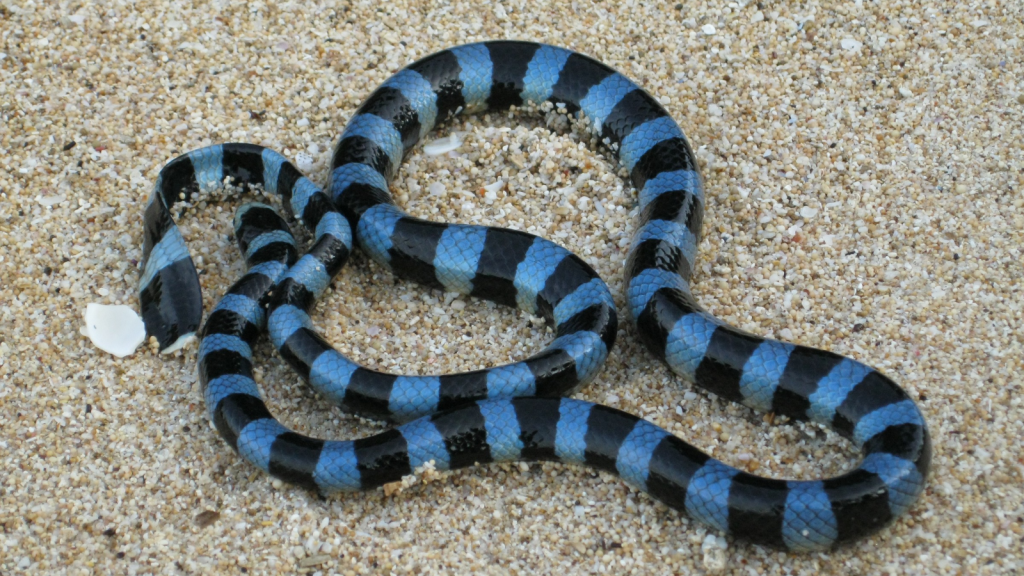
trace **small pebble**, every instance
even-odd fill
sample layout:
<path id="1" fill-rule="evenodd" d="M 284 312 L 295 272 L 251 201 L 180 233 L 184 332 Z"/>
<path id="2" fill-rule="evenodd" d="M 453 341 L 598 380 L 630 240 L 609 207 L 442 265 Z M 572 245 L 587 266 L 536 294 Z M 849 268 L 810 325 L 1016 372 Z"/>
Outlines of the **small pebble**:
<path id="1" fill-rule="evenodd" d="M 317 555 L 306 557 L 300 560 L 299 565 L 304 568 L 309 567 L 318 566 L 327 562 L 331 560 L 331 556 L 326 554 Z"/>
<path id="2" fill-rule="evenodd" d="M 728 544 L 723 536 L 712 534 L 708 534 L 704 540 L 701 547 L 703 554 L 703 564 L 705 569 L 710 573 L 721 573 L 727 568 L 727 556 L 726 552 Z"/>
<path id="3" fill-rule="evenodd" d="M 304 152 L 301 152 L 295 155 L 295 166 L 301 171 L 308 174 L 313 168 L 314 159 L 311 155 Z"/>

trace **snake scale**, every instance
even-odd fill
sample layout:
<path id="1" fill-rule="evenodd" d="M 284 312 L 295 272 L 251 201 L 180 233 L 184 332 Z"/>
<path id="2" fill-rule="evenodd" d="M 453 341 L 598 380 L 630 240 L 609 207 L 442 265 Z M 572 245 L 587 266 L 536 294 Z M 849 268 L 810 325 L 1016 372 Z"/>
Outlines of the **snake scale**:
<path id="1" fill-rule="evenodd" d="M 343 131 L 333 156 L 328 187 L 322 191 L 277 152 L 250 144 L 224 144 L 193 151 L 170 161 L 162 170 L 145 214 L 144 268 L 139 296 L 147 330 L 167 353 L 196 334 L 203 315 L 198 276 L 170 208 L 230 179 L 276 193 L 315 236 L 313 247 L 300 258 L 286 221 L 267 206 L 249 203 L 235 214 L 236 237 L 250 267 L 209 315 L 198 354 L 201 380 L 209 413 L 221 435 L 243 458 L 278 478 L 316 491 L 365 490 L 398 480 L 431 460 L 439 471 L 495 461 L 550 460 L 581 464 L 612 472 L 653 497 L 715 529 L 752 542 L 792 551 L 824 550 L 872 534 L 906 511 L 922 493 L 931 459 L 930 438 L 921 411 L 897 384 L 871 367 L 835 353 L 758 337 L 727 325 L 699 307 L 690 288 L 705 206 L 703 184 L 691 147 L 677 124 L 654 98 L 615 70 L 589 57 L 557 47 L 522 41 L 495 41 L 458 46 L 423 58 L 392 76 L 365 101 Z M 395 205 L 388 188 L 405 154 L 439 123 L 456 114 L 547 102 L 584 121 L 626 171 L 639 194 L 639 219 L 624 271 L 629 313 L 645 346 L 680 376 L 716 394 L 755 409 L 825 424 L 856 444 L 865 456 L 857 468 L 839 476 L 814 482 L 761 478 L 725 465 L 647 421 L 612 408 L 564 397 L 593 379 L 615 341 L 617 313 L 607 286 L 584 261 L 554 243 L 520 231 L 425 221 L 405 214 Z M 550 346 L 524 361 L 489 369 L 444 376 L 396 376 L 361 367 L 334 350 L 314 329 L 307 312 L 345 262 L 354 244 L 397 275 L 431 287 L 477 296 L 546 317 L 557 334 Z M 284 358 L 312 387 L 348 411 L 406 423 L 372 437 L 351 441 L 324 441 L 290 431 L 271 416 L 253 380 L 252 346 L 265 330 Z"/>

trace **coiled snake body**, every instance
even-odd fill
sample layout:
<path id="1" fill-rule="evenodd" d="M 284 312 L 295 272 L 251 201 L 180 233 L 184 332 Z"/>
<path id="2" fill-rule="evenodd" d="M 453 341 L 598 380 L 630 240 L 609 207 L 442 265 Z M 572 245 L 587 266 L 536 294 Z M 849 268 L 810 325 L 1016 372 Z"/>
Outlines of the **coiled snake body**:
<path id="1" fill-rule="evenodd" d="M 635 84 L 599 61 L 564 49 L 530 42 L 498 41 L 461 46 L 427 56 L 392 76 L 365 101 L 347 126 L 334 153 L 329 186 L 321 191 L 278 153 L 251 144 L 224 144 L 190 152 L 165 165 L 147 209 L 140 299 L 147 329 L 167 352 L 196 333 L 202 314 L 198 276 L 169 209 L 200 190 L 219 186 L 227 176 L 277 194 L 315 235 L 314 247 L 300 258 L 284 220 L 265 205 L 247 205 L 236 214 L 236 235 L 250 268 L 209 315 L 199 352 L 200 375 L 209 412 L 223 438 L 247 460 L 278 478 L 320 491 L 368 489 L 397 480 L 430 461 L 442 471 L 497 460 L 554 460 L 583 464 L 612 472 L 650 495 L 716 529 L 747 540 L 789 550 L 824 550 L 874 532 L 907 510 L 922 492 L 930 461 L 930 440 L 922 414 L 907 394 L 890 379 L 866 365 L 834 353 L 753 336 L 725 324 L 700 308 L 689 289 L 704 212 L 703 183 L 686 137 L 661 105 Z M 629 312 L 646 347 L 682 377 L 714 393 L 756 409 L 827 424 L 862 448 L 864 459 L 852 472 L 820 481 L 788 481 L 758 477 L 723 464 L 649 422 L 612 408 L 562 397 L 594 378 L 616 337 L 616 311 L 608 288 L 583 260 L 545 239 L 512 230 L 430 222 L 408 216 L 394 205 L 388 186 L 405 153 L 436 125 L 455 113 L 551 102 L 586 120 L 628 173 L 639 194 L 640 216 L 625 270 Z M 314 331 L 307 312 L 346 260 L 354 240 L 366 253 L 398 275 L 432 287 L 474 295 L 542 315 L 555 325 L 556 339 L 528 360 L 490 369 L 445 376 L 395 376 L 363 368 L 338 353 Z M 350 411 L 408 422 L 376 436 L 353 441 L 323 441 L 288 430 L 271 416 L 253 380 L 251 346 L 265 329 L 286 360 L 317 390 Z"/>

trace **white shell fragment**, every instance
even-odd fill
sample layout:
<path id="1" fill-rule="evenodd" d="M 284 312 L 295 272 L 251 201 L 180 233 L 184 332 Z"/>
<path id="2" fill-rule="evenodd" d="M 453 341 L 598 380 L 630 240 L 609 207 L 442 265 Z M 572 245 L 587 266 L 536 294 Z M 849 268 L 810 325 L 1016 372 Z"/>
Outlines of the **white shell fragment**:
<path id="1" fill-rule="evenodd" d="M 36 197 L 39 204 L 45 207 L 52 207 L 62 202 L 67 198 L 63 195 L 59 195 L 49 196 L 40 195 Z"/>
<path id="2" fill-rule="evenodd" d="M 444 196 L 446 191 L 446 187 L 442 184 L 438 182 L 433 182 L 428 185 L 428 191 L 431 196 L 439 197 Z"/>
<path id="3" fill-rule="evenodd" d="M 503 188 L 505 184 L 503 180 L 499 179 L 498 181 L 482 187 L 484 202 L 489 205 L 493 204 L 497 199 L 497 192 Z"/>
<path id="4" fill-rule="evenodd" d="M 424 145 L 423 150 L 424 154 L 430 156 L 434 156 L 453 151 L 459 148 L 463 144 L 458 133 L 453 132 L 450 136 L 438 139 Z"/>
<path id="5" fill-rule="evenodd" d="M 141 318 L 132 308 L 122 305 L 105 305 L 89 303 L 85 312 L 85 333 L 96 346 L 102 350 L 118 357 L 124 357 L 132 354 L 145 339 L 146 335 L 145 327 Z"/>
<path id="6" fill-rule="evenodd" d="M 841 40 L 840 44 L 843 49 L 849 51 L 858 51 L 863 47 L 863 43 L 857 40 L 849 38 Z"/>
<path id="7" fill-rule="evenodd" d="M 504 180 L 500 179 L 493 183 L 486 185 L 482 187 L 487 193 L 495 193 L 499 191 L 504 185 Z"/>

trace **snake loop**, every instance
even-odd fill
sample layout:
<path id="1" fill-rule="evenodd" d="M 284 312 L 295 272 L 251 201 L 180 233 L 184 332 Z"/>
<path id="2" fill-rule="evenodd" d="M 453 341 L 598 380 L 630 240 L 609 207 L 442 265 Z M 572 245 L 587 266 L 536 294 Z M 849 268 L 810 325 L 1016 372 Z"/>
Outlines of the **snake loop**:
<path id="1" fill-rule="evenodd" d="M 718 530 L 757 543 L 795 551 L 827 549 L 869 535 L 909 509 L 923 491 L 932 454 L 923 414 L 899 385 L 869 366 L 834 353 L 759 337 L 730 327 L 701 308 L 689 290 L 705 208 L 703 182 L 686 136 L 659 103 L 630 80 L 592 58 L 560 48 L 528 42 L 498 41 L 460 46 L 425 57 L 392 76 L 363 103 L 342 134 L 334 154 L 328 191 L 320 190 L 276 152 L 248 144 L 224 144 L 190 152 L 165 165 L 147 208 L 140 298 L 146 326 L 164 351 L 175 350 L 197 330 L 202 316 L 198 277 L 169 209 L 229 177 L 277 193 L 315 235 L 314 247 L 300 259 L 285 221 L 264 205 L 246 205 L 236 217 L 236 236 L 250 268 L 209 315 L 199 352 L 200 375 L 210 415 L 224 439 L 251 463 L 277 477 L 319 491 L 367 489 L 394 481 L 431 461 L 441 470 L 494 461 L 553 460 L 587 465 L 614 473 L 658 500 Z M 640 215 L 625 269 L 629 312 L 646 347 L 680 376 L 718 395 L 754 408 L 828 425 L 860 447 L 865 457 L 854 471 L 819 481 L 790 481 L 758 477 L 723 464 L 649 422 L 612 408 L 562 397 L 592 379 L 614 343 L 617 321 L 609 289 L 581 259 L 549 241 L 512 230 L 430 222 L 408 216 L 394 205 L 388 186 L 405 154 L 439 123 L 462 111 L 493 110 L 551 101 L 589 125 L 628 173 L 639 194 Z M 314 330 L 307 312 L 344 263 L 354 243 L 395 274 L 437 288 L 479 296 L 545 316 L 555 327 L 556 339 L 538 355 L 510 365 L 449 376 L 395 376 L 363 368 L 336 352 Z M 276 421 L 264 404 L 252 376 L 252 346 L 265 329 L 286 360 L 317 390 L 344 408 L 375 417 L 411 421 L 373 437 L 352 441 L 323 441 L 292 432 Z"/>

